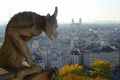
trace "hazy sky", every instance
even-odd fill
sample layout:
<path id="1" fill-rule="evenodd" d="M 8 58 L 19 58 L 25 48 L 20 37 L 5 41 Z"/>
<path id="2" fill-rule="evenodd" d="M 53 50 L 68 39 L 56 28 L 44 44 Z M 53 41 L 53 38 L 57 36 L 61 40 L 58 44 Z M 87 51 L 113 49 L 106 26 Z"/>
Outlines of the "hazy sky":
<path id="1" fill-rule="evenodd" d="M 0 0 L 0 22 L 5 23 L 7 23 L 11 16 L 12 16 L 16 13 L 24 11 L 32 11 L 42 15 L 47 15 L 47 13 L 50 13 L 52 15 L 54 11 L 54 7 L 57 6 L 58 6 L 58 15 L 57 20 L 58 18 L 58 23 L 70 23 L 72 18 L 74 18 L 77 23 L 80 17 L 81 17 L 84 23 L 85 22 L 92 22 L 98 20 L 111 20 L 120 21 L 120 0 Z"/>

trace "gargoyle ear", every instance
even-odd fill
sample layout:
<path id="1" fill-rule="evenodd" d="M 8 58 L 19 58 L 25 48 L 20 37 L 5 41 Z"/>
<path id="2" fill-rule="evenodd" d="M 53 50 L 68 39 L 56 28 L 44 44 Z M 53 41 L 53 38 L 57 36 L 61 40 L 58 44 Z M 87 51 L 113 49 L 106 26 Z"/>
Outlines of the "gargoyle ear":
<path id="1" fill-rule="evenodd" d="M 49 13 L 45 16 L 47 23 L 49 22 L 50 14 Z"/>
<path id="2" fill-rule="evenodd" d="M 49 19 L 50 15 L 49 13 L 44 17 L 48 20 Z"/>
<path id="3" fill-rule="evenodd" d="M 53 16 L 57 17 L 58 12 L 58 8 L 56 6 L 55 9 Z"/>

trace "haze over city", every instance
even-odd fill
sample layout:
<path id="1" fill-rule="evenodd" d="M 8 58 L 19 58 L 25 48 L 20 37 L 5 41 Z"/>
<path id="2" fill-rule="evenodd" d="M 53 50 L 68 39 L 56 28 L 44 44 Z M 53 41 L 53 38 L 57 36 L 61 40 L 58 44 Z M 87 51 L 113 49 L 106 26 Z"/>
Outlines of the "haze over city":
<path id="1" fill-rule="evenodd" d="M 9 21 L 10 17 L 19 12 L 26 11 L 32 11 L 37 13 L 41 15 L 47 15 L 47 13 L 53 14 L 54 8 L 56 5 L 58 8 L 58 15 L 57 20 L 58 18 L 58 23 L 71 23 L 71 19 L 74 18 L 75 21 L 78 21 L 81 17 L 83 22 L 87 22 L 104 21 L 114 21 L 119 22 L 120 20 L 120 15 L 119 17 L 120 11 L 120 4 L 119 6 L 120 0 L 18 0 L 2 0 L 0 3 L 1 7 L 0 8 L 0 25 L 1 23 L 5 23 L 5 24 Z"/>

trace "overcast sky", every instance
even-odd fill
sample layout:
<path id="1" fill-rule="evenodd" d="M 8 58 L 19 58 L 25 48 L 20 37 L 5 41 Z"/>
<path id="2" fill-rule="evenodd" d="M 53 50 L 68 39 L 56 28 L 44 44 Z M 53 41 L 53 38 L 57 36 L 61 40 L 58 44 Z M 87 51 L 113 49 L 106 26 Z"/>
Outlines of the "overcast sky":
<path id="1" fill-rule="evenodd" d="M 32 11 L 42 15 L 47 15 L 47 13 L 53 14 L 55 6 L 59 7 L 58 8 L 58 15 L 57 20 L 58 18 L 58 23 L 70 23 L 72 18 L 74 18 L 77 23 L 80 17 L 81 19 L 82 17 L 83 22 L 92 22 L 98 20 L 111 20 L 120 21 L 120 0 L 0 0 L 0 23 L 7 23 L 9 21 L 10 17 L 14 15 L 16 13 L 24 11 Z"/>

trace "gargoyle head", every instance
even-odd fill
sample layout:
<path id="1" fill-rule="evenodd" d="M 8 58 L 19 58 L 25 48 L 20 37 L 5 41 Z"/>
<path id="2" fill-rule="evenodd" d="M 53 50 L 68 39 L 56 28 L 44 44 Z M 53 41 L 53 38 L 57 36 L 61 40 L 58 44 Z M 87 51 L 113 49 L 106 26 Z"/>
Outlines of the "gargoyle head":
<path id="1" fill-rule="evenodd" d="M 52 37 L 57 38 L 58 34 L 58 32 L 56 30 L 58 27 L 57 21 L 56 16 L 57 18 L 58 10 L 56 6 L 55 9 L 55 10 L 53 15 L 51 17 L 49 13 L 45 16 L 46 20 L 45 32 L 47 36 L 51 39 L 52 39 L 54 38 Z"/>

